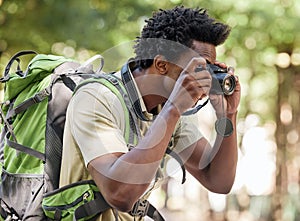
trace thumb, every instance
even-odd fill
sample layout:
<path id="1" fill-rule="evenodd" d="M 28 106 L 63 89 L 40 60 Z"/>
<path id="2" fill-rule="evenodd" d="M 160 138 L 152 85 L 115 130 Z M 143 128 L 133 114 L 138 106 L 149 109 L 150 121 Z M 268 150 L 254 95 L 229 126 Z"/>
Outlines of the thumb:
<path id="1" fill-rule="evenodd" d="M 226 112 L 227 106 L 226 101 L 223 95 L 214 94 L 210 94 L 209 96 L 210 100 L 211 103 L 216 112 L 217 116 L 223 116 Z"/>

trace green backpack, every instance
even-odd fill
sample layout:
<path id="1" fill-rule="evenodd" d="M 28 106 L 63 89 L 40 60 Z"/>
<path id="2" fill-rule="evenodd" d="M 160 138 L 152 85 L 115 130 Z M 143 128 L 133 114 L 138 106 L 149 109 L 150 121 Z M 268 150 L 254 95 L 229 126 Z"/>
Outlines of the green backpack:
<path id="1" fill-rule="evenodd" d="M 3 76 L 0 81 L 5 84 L 4 93 L 4 98 L 1 104 L 1 109 L 2 129 L 0 143 L 0 149 L 2 169 L 1 178 L 1 217 L 11 217 L 16 220 L 41 220 L 45 219 L 41 205 L 43 194 L 54 189 L 58 188 L 61 160 L 63 130 L 67 105 L 77 84 L 86 78 L 90 78 L 96 75 L 92 68 L 92 64 L 95 59 L 100 59 L 102 66 L 103 62 L 102 56 L 97 55 L 82 65 L 70 59 L 61 56 L 38 54 L 31 60 L 25 72 L 20 69 L 20 57 L 29 54 L 36 54 L 32 51 L 21 51 L 11 58 L 7 65 Z M 12 65 L 17 62 L 17 69 L 13 74 L 10 70 Z"/>
<path id="2" fill-rule="evenodd" d="M 30 61 L 25 72 L 20 69 L 20 56 L 36 53 L 32 51 L 21 51 L 11 58 L 6 67 L 5 72 L 0 82 L 5 83 L 4 96 L 0 111 L 2 123 L 2 128 L 0 142 L 1 183 L 0 188 L 0 220 L 71 220 L 87 220 L 110 208 L 100 193 L 93 181 L 83 181 L 58 189 L 62 149 L 62 142 L 66 110 L 70 99 L 77 85 L 83 85 L 90 82 L 99 82 L 113 91 L 120 99 L 128 119 L 124 135 L 127 142 L 133 144 L 137 142 L 137 138 L 129 131 L 136 130 L 130 112 L 128 102 L 124 99 L 126 91 L 117 79 L 111 75 L 102 73 L 103 59 L 99 54 L 82 64 L 70 59 L 61 56 L 38 54 Z M 142 200 L 137 203 L 131 212 L 132 216 L 143 216 L 147 215 L 157 220 L 164 220 L 158 211 L 147 201 Z M 91 64 L 97 59 L 101 60 L 101 65 L 95 72 Z M 10 73 L 11 65 L 16 62 L 18 63 L 16 72 Z"/>

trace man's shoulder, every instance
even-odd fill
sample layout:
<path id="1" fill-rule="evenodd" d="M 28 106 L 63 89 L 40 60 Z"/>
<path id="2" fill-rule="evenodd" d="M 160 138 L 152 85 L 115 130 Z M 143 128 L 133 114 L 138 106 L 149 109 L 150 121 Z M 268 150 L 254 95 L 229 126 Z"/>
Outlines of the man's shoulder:
<path id="1" fill-rule="evenodd" d="M 73 114 L 79 114 L 81 117 L 81 113 L 87 113 L 94 114 L 95 112 L 105 114 L 105 113 L 110 114 L 114 113 L 114 115 L 120 115 L 121 111 L 123 108 L 122 102 L 118 96 L 109 88 L 101 84 L 96 82 L 92 82 L 82 86 L 74 93 L 70 103 L 69 102 L 69 107 L 73 110 Z"/>
<path id="2" fill-rule="evenodd" d="M 115 93 L 113 93 L 112 89 L 109 87 L 95 80 L 96 81 L 90 81 L 90 82 L 83 85 L 76 91 L 73 96 L 76 96 L 89 95 L 97 99 L 101 99 L 111 101 L 111 99 L 115 99 L 116 97 Z"/>

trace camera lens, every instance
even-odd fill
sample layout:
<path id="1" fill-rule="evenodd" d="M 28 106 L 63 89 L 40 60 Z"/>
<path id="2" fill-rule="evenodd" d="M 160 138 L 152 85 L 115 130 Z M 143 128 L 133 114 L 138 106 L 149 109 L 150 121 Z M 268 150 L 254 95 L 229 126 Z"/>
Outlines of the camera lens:
<path id="1" fill-rule="evenodd" d="M 236 86 L 236 82 L 234 76 L 227 74 L 224 78 L 222 83 L 222 87 L 224 94 L 229 95 L 231 95 L 233 93 Z"/>
<path id="2" fill-rule="evenodd" d="M 212 94 L 221 94 L 230 95 L 234 92 L 236 85 L 235 77 L 227 73 L 227 69 L 226 68 L 222 68 L 216 65 L 211 64 L 207 64 L 206 68 L 212 76 L 212 84 L 210 92 Z M 196 71 L 200 71 L 204 69 L 201 67 L 199 67 L 194 70 Z"/>

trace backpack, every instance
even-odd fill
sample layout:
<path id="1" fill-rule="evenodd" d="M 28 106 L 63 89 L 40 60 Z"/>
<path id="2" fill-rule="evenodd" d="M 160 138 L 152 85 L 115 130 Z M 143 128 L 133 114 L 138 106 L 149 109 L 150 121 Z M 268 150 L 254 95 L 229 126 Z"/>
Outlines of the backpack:
<path id="1" fill-rule="evenodd" d="M 38 54 L 33 51 L 21 51 L 12 57 L 6 67 L 0 82 L 5 83 L 4 97 L 0 110 L 1 119 L 0 154 L 1 181 L 0 190 L 0 220 L 83 220 L 87 220 L 110 208 L 92 180 L 78 182 L 65 187 L 59 188 L 59 182 L 62 148 L 63 133 L 67 106 L 75 88 L 90 82 L 99 82 L 107 87 L 120 98 L 128 119 L 126 123 L 125 140 L 129 143 L 134 143 L 138 140 L 129 132 L 135 129 L 129 107 L 128 97 L 124 96 L 125 90 L 116 78 L 101 72 L 104 62 L 100 55 L 96 55 L 82 64 L 62 56 Z M 158 211 L 146 200 L 139 200 L 130 214 L 134 216 L 143 216 L 147 215 L 158 220 L 164 220 Z M 20 56 L 36 54 L 34 58 L 30 61 L 25 72 L 20 69 Z M 102 61 L 98 69 L 94 72 L 92 64 L 96 60 Z M 17 70 L 11 74 L 10 68 L 17 61 Z"/>
<path id="2" fill-rule="evenodd" d="M 66 110 L 73 91 L 78 83 L 87 78 L 90 78 L 96 75 L 92 68 L 92 62 L 100 58 L 101 62 L 99 69 L 95 72 L 100 72 L 104 61 L 100 55 L 95 56 L 82 65 L 75 61 L 61 56 L 37 54 L 30 62 L 25 72 L 20 69 L 20 57 L 22 56 L 36 53 L 32 51 L 21 51 L 12 57 L 5 68 L 4 75 L 0 81 L 5 84 L 4 93 L 4 98 L 0 109 L 2 124 L 2 128 L 0 141 L 1 179 L 0 193 L 1 203 L 1 217 L 11 216 L 18 220 L 27 220 L 31 219 L 35 220 L 44 219 L 44 215 L 41 209 L 41 203 L 43 194 L 59 187 L 58 186 L 62 147 L 62 141 Z M 16 72 L 10 74 L 10 69 L 16 61 L 18 64 Z"/>

